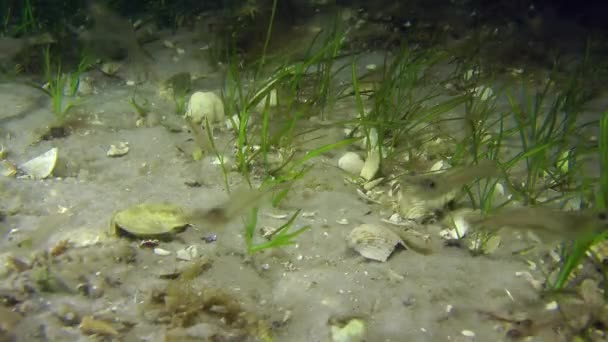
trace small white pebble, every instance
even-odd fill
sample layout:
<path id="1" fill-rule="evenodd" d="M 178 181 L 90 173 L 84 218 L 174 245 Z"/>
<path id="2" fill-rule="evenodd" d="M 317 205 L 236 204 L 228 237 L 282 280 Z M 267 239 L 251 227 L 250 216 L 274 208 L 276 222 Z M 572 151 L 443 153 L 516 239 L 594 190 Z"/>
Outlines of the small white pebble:
<path id="1" fill-rule="evenodd" d="M 164 256 L 170 255 L 171 253 L 170 251 L 157 247 L 153 249 L 153 253 L 157 255 Z"/>
<path id="2" fill-rule="evenodd" d="M 343 218 L 338 220 L 335 222 L 341 225 L 348 225 L 349 223 L 349 221 L 345 218 Z"/>
<path id="3" fill-rule="evenodd" d="M 136 85 L 135 81 L 131 80 L 127 80 L 129 81 L 126 81 L 126 85 L 129 86 L 134 86 Z"/>
<path id="4" fill-rule="evenodd" d="M 558 303 L 555 301 L 554 301 L 547 303 L 545 306 L 545 310 L 552 311 L 554 311 L 558 309 L 559 307 Z"/>
<path id="5" fill-rule="evenodd" d="M 462 330 L 461 333 L 463 336 L 470 337 L 472 338 L 476 336 L 474 332 L 470 330 Z"/>

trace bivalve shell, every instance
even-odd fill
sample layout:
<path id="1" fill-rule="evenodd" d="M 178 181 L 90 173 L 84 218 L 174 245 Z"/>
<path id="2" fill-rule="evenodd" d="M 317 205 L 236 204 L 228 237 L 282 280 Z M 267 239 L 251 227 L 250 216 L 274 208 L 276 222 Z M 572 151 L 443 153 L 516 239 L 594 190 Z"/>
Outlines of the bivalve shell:
<path id="1" fill-rule="evenodd" d="M 386 261 L 398 245 L 405 246 L 400 237 L 391 230 L 383 226 L 372 224 L 362 224 L 351 231 L 347 238 L 347 242 L 348 246 L 356 251 L 364 257 L 368 259 L 384 262 Z"/>
<path id="2" fill-rule="evenodd" d="M 118 235 L 125 235 L 140 238 L 161 238 L 168 237 L 185 229 L 189 224 L 187 220 L 187 216 L 181 208 L 169 203 L 142 203 L 118 212 L 112 217 L 111 226 L 112 230 Z"/>

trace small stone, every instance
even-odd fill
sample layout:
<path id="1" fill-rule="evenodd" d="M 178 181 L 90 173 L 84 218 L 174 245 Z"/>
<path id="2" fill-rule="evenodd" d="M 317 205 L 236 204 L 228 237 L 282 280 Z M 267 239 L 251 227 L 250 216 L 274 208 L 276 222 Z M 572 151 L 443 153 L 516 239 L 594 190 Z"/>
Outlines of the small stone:
<path id="1" fill-rule="evenodd" d="M 348 225 L 349 223 L 349 221 L 345 218 L 343 218 L 338 220 L 335 222 L 341 225 Z"/>
<path id="2" fill-rule="evenodd" d="M 185 115 L 188 118 L 195 124 L 205 124 L 204 120 L 208 120 L 210 124 L 215 123 L 222 122 L 225 116 L 223 102 L 219 96 L 212 92 L 200 92 L 196 92 L 190 97 Z"/>
<path id="3" fill-rule="evenodd" d="M 477 335 L 472 331 L 470 330 L 462 330 L 461 333 L 462 335 L 468 337 L 473 338 Z"/>

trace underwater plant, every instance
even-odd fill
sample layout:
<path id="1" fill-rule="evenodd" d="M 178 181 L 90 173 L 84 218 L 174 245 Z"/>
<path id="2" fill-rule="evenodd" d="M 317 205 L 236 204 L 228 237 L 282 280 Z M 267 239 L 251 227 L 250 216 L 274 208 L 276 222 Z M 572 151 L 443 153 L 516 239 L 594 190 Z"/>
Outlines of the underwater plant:
<path id="1" fill-rule="evenodd" d="M 443 54 L 435 51 L 419 52 L 413 51 L 406 47 L 402 47 L 391 62 L 387 57 L 380 73 L 372 71 L 378 79 L 371 82 L 372 90 L 363 90 L 361 84 L 366 75 L 359 77 L 356 70 L 356 63 L 352 62 L 351 79 L 355 105 L 358 115 L 354 122 L 355 127 L 351 132 L 350 136 L 363 136 L 365 140 L 365 147 L 370 157 L 373 153 L 380 158 L 380 169 L 384 159 L 390 158 L 398 151 L 404 151 L 410 158 L 420 151 L 420 147 L 434 139 L 436 135 L 428 136 L 428 130 L 439 117 L 460 105 L 466 100 L 466 96 L 458 96 L 435 102 L 439 94 L 440 89 L 433 87 L 428 87 L 428 71 L 443 58 Z M 371 94 L 372 98 L 368 108 L 362 96 Z"/>
<path id="2" fill-rule="evenodd" d="M 49 49 L 46 47 L 44 54 L 44 65 L 46 82 L 49 98 L 50 96 L 52 111 L 56 118 L 57 122 L 61 125 L 65 121 L 68 111 L 70 110 L 74 103 L 66 99 L 63 91 L 68 83 L 68 78 L 61 71 L 61 65 L 57 64 L 54 71 L 51 63 L 51 59 Z"/>
<path id="3" fill-rule="evenodd" d="M 61 62 L 58 62 L 53 65 L 50 49 L 48 46 L 43 50 L 43 62 L 44 74 L 46 82 L 45 87 L 39 88 L 50 97 L 51 104 L 51 108 L 56 120 L 56 124 L 60 126 L 64 125 L 70 110 L 76 105 L 80 103 L 80 99 L 76 98 L 79 83 L 80 75 L 89 66 L 87 58 L 83 55 L 76 71 L 64 73 L 61 66 Z"/>
<path id="4" fill-rule="evenodd" d="M 248 253 L 251 254 L 267 249 L 281 247 L 295 244 L 294 238 L 311 228 L 310 225 L 308 225 L 292 230 L 293 223 L 298 216 L 301 210 L 297 210 L 288 220 L 288 221 L 272 232 L 268 241 L 260 243 L 254 243 L 254 234 L 256 230 L 257 224 L 258 209 L 256 208 L 251 209 L 249 217 L 244 220 L 245 232 L 245 239 Z"/>
<path id="5" fill-rule="evenodd" d="M 562 256 L 563 263 L 555 281 L 549 285 L 552 290 L 560 290 L 564 288 L 573 272 L 582 261 L 592 246 L 608 238 L 608 230 L 598 232 L 596 230 L 589 234 L 583 235 L 573 241 L 570 245 L 566 247 Z M 608 111 L 605 111 L 600 120 L 599 152 L 600 160 L 600 174 L 599 185 L 597 188 L 595 198 L 595 208 L 598 212 L 598 215 L 604 215 L 604 225 L 608 225 L 605 211 L 608 209 Z"/>

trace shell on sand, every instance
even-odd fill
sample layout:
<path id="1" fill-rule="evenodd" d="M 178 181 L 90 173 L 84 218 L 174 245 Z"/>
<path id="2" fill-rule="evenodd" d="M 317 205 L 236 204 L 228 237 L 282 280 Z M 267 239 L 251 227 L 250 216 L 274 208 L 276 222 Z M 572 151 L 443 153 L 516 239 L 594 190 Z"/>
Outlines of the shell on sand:
<path id="1" fill-rule="evenodd" d="M 405 246 L 401 238 L 391 230 L 383 226 L 372 224 L 363 224 L 354 228 L 347 237 L 347 242 L 348 246 L 356 251 L 364 257 L 368 259 L 385 262 L 397 246 L 398 245 Z"/>
<path id="2" fill-rule="evenodd" d="M 53 148 L 40 155 L 20 165 L 19 168 L 32 178 L 39 179 L 43 179 L 49 177 L 52 173 L 56 165 L 58 154 L 58 148 Z"/>
<path id="3" fill-rule="evenodd" d="M 181 208 L 169 203 L 142 203 L 117 212 L 113 216 L 111 224 L 111 229 L 118 235 L 125 234 L 139 238 L 156 238 L 173 234 L 185 229 L 189 225 L 187 216 Z"/>

